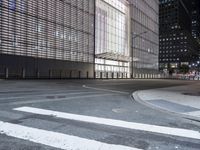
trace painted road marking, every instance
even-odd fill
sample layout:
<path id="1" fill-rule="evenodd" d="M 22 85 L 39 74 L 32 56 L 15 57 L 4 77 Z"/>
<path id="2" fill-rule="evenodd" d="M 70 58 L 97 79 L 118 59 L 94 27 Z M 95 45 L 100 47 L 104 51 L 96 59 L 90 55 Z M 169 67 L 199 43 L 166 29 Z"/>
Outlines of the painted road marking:
<path id="1" fill-rule="evenodd" d="M 83 89 L 84 88 L 90 89 L 103 91 L 116 93 L 125 94 L 129 94 L 129 92 L 119 91 L 115 90 L 105 89 L 99 88 L 89 87 L 85 85 L 82 85 Z"/>
<path id="2" fill-rule="evenodd" d="M 4 134 L 8 136 L 17 138 L 30 141 L 36 143 L 45 145 L 50 146 L 56 148 L 67 150 L 138 150 L 140 149 L 125 146 L 121 145 L 117 145 L 104 143 L 98 141 L 86 139 L 75 136 L 49 131 L 40 129 L 33 128 L 15 124 L 0 121 L 0 134 Z"/>
<path id="3" fill-rule="evenodd" d="M 94 97 L 98 97 L 109 96 L 114 95 L 113 93 L 111 94 L 100 94 L 88 95 L 76 96 L 63 98 L 55 99 L 46 99 L 36 100 L 22 101 L 12 102 L 8 103 L 11 105 L 15 105 L 30 104 L 36 103 L 51 102 L 55 102 L 69 100 L 74 99 L 89 98 Z"/>
<path id="4" fill-rule="evenodd" d="M 200 117 L 200 111 L 190 111 L 192 112 L 182 113 L 184 114 L 193 116 L 198 117 Z"/>
<path id="5" fill-rule="evenodd" d="M 42 94 L 36 95 L 35 93 L 34 97 L 42 97 L 51 96 L 57 96 L 61 95 L 64 96 L 73 95 L 88 94 L 92 94 L 101 93 L 96 91 L 92 92 L 90 92 L 84 91 L 86 92 L 81 92 L 67 93 L 62 93 L 48 94 Z M 15 99 L 30 98 L 31 98 L 34 96 L 27 95 L 29 96 L 19 96 L 21 97 L 17 96 L 3 97 L 0 98 L 0 100 L 4 100 Z"/>
<path id="6" fill-rule="evenodd" d="M 177 128 L 168 127 L 162 126 L 152 125 L 139 123 L 129 122 L 118 120 L 117 120 L 102 118 L 87 116 L 73 114 L 54 111 L 43 109 L 36 108 L 30 107 L 18 107 L 20 108 L 15 108 L 14 110 L 31 113 L 36 114 L 51 116 L 57 117 L 59 118 L 72 120 L 86 122 L 98 124 L 106 125 L 124 128 L 136 130 L 138 130 L 150 132 L 162 134 L 177 136 L 182 137 L 196 139 L 200 139 L 200 132 L 192 130 Z"/>

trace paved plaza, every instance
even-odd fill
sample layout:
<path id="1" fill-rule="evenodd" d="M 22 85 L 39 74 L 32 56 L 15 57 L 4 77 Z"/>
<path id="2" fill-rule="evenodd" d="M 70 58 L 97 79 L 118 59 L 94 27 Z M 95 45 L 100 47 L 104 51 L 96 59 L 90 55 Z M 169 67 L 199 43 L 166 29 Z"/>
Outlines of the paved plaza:
<path id="1" fill-rule="evenodd" d="M 58 149 L 75 150 L 165 150 L 172 150 L 176 149 L 185 150 L 198 150 L 200 146 L 200 124 L 198 120 L 195 120 L 149 107 L 133 99 L 132 94 L 137 91 L 164 88 L 191 86 L 196 83 L 193 81 L 167 80 L 21 80 L 0 80 L 0 149 L 5 150 L 54 150 Z"/>

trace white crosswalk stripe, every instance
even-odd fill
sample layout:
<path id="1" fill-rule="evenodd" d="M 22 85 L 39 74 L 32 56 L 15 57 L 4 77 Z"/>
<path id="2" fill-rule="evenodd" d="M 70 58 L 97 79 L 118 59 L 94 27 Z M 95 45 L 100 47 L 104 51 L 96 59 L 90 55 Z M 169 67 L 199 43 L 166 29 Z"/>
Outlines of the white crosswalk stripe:
<path id="1" fill-rule="evenodd" d="M 33 128 L 15 124 L 0 121 L 0 134 L 5 134 L 5 135 L 25 140 L 32 141 L 32 142 L 41 144 L 65 150 L 138 150 L 140 149 L 119 145 L 109 144 L 92 140 L 82 138 L 65 134 L 49 131 Z"/>
<path id="2" fill-rule="evenodd" d="M 52 116 L 64 119 L 66 119 L 91 123 L 106 125 L 118 127 L 122 128 L 126 128 L 135 130 L 139 130 L 144 131 L 156 133 L 169 135 L 187 138 L 196 139 L 200 140 L 200 132 L 186 129 L 176 128 L 161 126 L 145 124 L 139 123 L 129 122 L 118 120 L 102 118 L 87 116 L 73 114 L 60 112 L 36 108 L 30 107 L 21 107 L 19 108 L 15 108 L 14 110 L 31 113 L 36 114 Z"/>

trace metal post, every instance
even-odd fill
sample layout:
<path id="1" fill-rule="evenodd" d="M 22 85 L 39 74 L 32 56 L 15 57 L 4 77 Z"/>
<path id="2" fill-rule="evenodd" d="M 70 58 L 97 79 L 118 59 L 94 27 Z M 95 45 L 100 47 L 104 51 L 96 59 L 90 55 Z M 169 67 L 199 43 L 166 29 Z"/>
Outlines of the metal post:
<path id="1" fill-rule="evenodd" d="M 22 68 L 22 78 L 25 79 L 25 68 Z"/>
<path id="2" fill-rule="evenodd" d="M 8 72 L 9 74 L 8 69 L 9 68 L 5 68 L 5 77 L 7 80 L 9 76 Z"/>
<path id="3" fill-rule="evenodd" d="M 78 74 L 79 80 L 81 77 L 81 71 L 79 71 Z"/>
<path id="4" fill-rule="evenodd" d="M 49 73 L 49 78 L 52 78 L 52 70 L 50 68 Z"/>
<path id="5" fill-rule="evenodd" d="M 89 76 L 89 73 L 88 70 L 86 74 L 88 75 L 86 75 L 88 80 Z"/>
<path id="6" fill-rule="evenodd" d="M 37 69 L 36 73 L 36 77 L 39 78 L 40 76 L 39 70 Z"/>

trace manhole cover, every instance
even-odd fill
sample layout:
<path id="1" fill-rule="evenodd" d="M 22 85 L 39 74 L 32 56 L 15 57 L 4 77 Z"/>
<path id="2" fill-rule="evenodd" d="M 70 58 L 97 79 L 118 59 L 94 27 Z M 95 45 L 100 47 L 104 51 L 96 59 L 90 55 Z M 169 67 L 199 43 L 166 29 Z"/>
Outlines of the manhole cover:
<path id="1" fill-rule="evenodd" d="M 200 92 L 196 93 L 183 93 L 183 95 L 194 96 L 200 96 Z"/>

